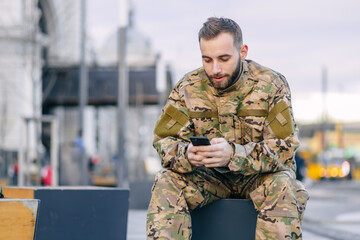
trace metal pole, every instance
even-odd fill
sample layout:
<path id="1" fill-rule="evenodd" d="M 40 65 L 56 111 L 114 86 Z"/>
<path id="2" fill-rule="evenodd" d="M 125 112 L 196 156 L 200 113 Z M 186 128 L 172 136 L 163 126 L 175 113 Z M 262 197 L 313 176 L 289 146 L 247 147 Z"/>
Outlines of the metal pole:
<path id="1" fill-rule="evenodd" d="M 24 186 L 25 184 L 25 175 L 24 177 L 25 171 L 24 172 L 25 167 L 25 159 L 23 158 L 26 158 L 24 151 L 24 143 L 23 138 L 21 138 L 20 147 L 18 153 L 18 186 Z M 23 133 L 24 123 L 25 122 L 21 122 L 21 129 Z M 26 132 L 25 141 L 27 145 L 27 129 L 26 127 L 25 134 Z M 27 126 L 26 123 L 25 126 Z M 27 152 L 27 149 L 26 150 Z"/>
<path id="2" fill-rule="evenodd" d="M 30 186 L 30 161 L 29 144 L 29 120 L 26 119 L 26 161 L 25 168 L 21 171 L 24 171 L 26 168 L 26 175 L 25 173 L 26 179 L 26 186 Z"/>
<path id="3" fill-rule="evenodd" d="M 128 173 L 127 169 L 126 148 L 125 149 L 126 141 L 126 131 L 127 127 L 126 120 L 126 115 L 128 103 L 128 71 L 126 61 L 126 44 L 127 22 L 128 13 L 127 6 L 127 0 L 120 0 L 120 14 L 119 19 L 118 42 L 118 85 L 117 108 L 117 127 L 118 141 L 117 182 L 117 186 L 127 188 L 129 187 Z"/>
<path id="4" fill-rule="evenodd" d="M 323 107 L 322 131 L 322 150 L 326 150 L 327 146 L 327 142 L 326 135 L 328 122 L 327 103 L 327 68 L 325 67 L 323 67 L 322 72 L 322 93 L 323 103 Z"/>
<path id="5" fill-rule="evenodd" d="M 87 103 L 88 78 L 85 59 L 86 41 L 85 35 L 86 37 L 86 0 L 82 0 L 81 3 L 81 44 L 80 48 L 81 52 L 80 57 L 81 57 L 80 62 L 80 73 L 79 96 L 79 131 L 78 133 L 83 142 L 84 139 L 84 110 Z M 80 148 L 81 171 L 81 185 L 88 185 L 88 179 L 87 162 L 85 150 L 83 152 Z"/>
<path id="6" fill-rule="evenodd" d="M 58 126 L 56 118 L 51 121 L 51 149 L 50 153 L 51 157 L 52 180 L 51 182 L 52 186 L 58 186 L 59 179 L 58 174 L 58 162 L 59 164 L 58 155 Z"/>
<path id="7" fill-rule="evenodd" d="M 136 165 L 135 176 L 137 180 L 143 180 L 144 176 L 145 176 L 144 165 L 144 151 L 142 151 L 144 144 L 144 126 L 143 122 L 144 116 L 144 107 L 143 109 L 144 101 L 144 87 L 142 83 L 137 83 L 136 86 L 136 104 L 138 123 L 137 133 L 138 137 L 138 147 L 139 151 L 138 152 L 135 167 Z"/>

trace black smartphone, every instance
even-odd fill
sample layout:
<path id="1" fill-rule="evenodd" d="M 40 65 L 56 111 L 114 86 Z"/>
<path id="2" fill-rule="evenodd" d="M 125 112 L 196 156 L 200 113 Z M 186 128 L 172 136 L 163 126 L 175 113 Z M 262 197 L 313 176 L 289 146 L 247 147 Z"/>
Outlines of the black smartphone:
<path id="1" fill-rule="evenodd" d="M 189 138 L 191 139 L 190 140 L 194 146 L 208 145 L 212 145 L 211 144 L 208 138 L 206 137 L 193 136 Z"/>

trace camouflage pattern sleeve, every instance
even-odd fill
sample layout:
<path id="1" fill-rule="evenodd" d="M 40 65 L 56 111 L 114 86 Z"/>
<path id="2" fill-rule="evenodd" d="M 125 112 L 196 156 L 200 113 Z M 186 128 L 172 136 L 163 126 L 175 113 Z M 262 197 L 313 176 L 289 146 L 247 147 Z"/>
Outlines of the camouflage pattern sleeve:
<path id="1" fill-rule="evenodd" d="M 274 172 L 289 170 L 295 171 L 296 166 L 293 158 L 295 151 L 299 145 L 298 134 L 298 130 L 294 121 L 291 103 L 291 97 L 290 90 L 285 78 L 280 73 L 274 81 L 275 89 L 275 93 L 273 97 L 269 102 L 269 107 L 268 116 L 266 117 L 263 132 L 263 140 L 259 142 L 249 142 L 243 145 L 234 143 L 235 148 L 234 155 L 228 166 L 231 171 L 239 172 L 244 175 L 250 175 L 259 173 Z"/>
<path id="2" fill-rule="evenodd" d="M 191 130 L 191 121 L 189 118 L 189 112 L 179 93 L 176 86 L 171 93 L 159 119 L 154 130 L 155 135 L 153 145 L 161 158 L 162 167 L 181 173 L 193 172 L 194 168 L 187 159 L 186 154 L 187 147 L 189 143 L 189 137 L 193 135 L 193 130 Z"/>

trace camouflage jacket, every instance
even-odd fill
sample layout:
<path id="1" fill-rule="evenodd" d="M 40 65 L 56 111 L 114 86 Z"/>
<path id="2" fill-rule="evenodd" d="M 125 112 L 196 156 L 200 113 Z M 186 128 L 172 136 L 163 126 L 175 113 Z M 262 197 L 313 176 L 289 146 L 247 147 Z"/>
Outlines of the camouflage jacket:
<path id="1" fill-rule="evenodd" d="M 235 152 L 227 168 L 218 168 L 219 171 L 226 172 L 232 171 L 245 175 L 250 175 L 259 173 L 289 170 L 295 170 L 294 153 L 299 144 L 297 136 L 297 128 L 294 121 L 291 104 L 290 90 L 284 76 L 268 68 L 262 66 L 250 60 L 242 62 L 242 71 L 238 81 L 226 89 L 220 90 L 211 86 L 203 67 L 185 75 L 177 84 L 170 95 L 155 128 L 154 146 L 161 158 L 163 167 L 182 173 L 192 172 L 196 169 L 187 159 L 186 152 L 190 136 L 205 136 L 211 139 L 215 137 L 222 137 L 235 146 Z"/>

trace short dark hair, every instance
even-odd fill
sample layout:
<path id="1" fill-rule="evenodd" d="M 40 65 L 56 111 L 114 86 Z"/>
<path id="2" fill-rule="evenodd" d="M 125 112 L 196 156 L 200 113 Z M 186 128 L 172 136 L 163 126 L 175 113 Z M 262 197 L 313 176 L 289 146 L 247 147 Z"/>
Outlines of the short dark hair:
<path id="1" fill-rule="evenodd" d="M 239 48 L 242 46 L 243 42 L 242 36 L 242 32 L 240 26 L 234 21 L 230 19 L 226 18 L 209 17 L 207 20 L 203 25 L 199 32 L 198 37 L 199 43 L 202 38 L 206 40 L 208 40 L 212 39 L 216 37 L 221 33 L 225 32 L 229 33 L 233 36 L 234 40 L 234 45 Z"/>

